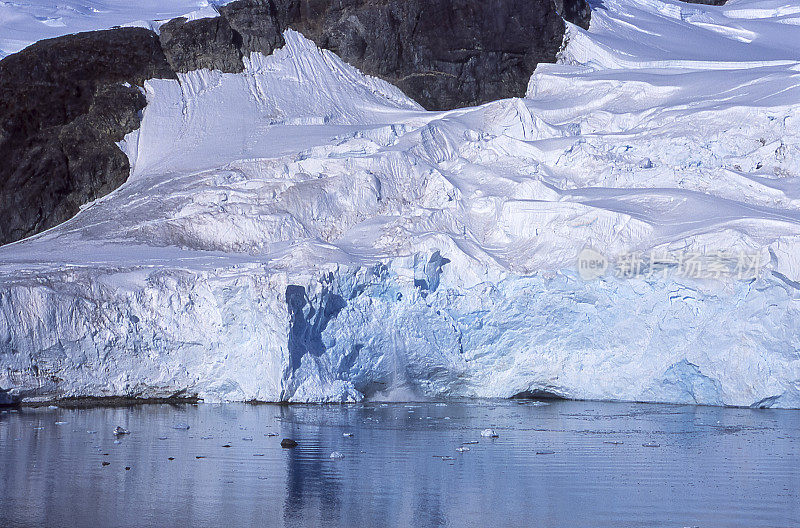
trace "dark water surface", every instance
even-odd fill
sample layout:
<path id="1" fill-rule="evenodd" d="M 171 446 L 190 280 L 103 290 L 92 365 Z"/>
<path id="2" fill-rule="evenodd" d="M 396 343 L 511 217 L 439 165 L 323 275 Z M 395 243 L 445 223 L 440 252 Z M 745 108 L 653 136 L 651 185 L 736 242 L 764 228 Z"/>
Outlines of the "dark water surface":
<path id="1" fill-rule="evenodd" d="M 472 403 L 369 404 L 344 406 L 203 405 L 154 405 L 129 408 L 59 409 L 42 408 L 0 413 L 0 527 L 233 527 L 237 526 L 338 527 L 444 526 L 629 527 L 800 527 L 800 412 L 661 405 L 555 401 L 546 405 L 492 401 Z M 280 448 L 281 437 L 295 438 L 300 445 L 292 450 Z M 500 438 L 481 438 L 481 429 L 495 427 Z M 111 431 L 119 425 L 131 431 L 117 440 Z M 474 442 L 465 453 L 455 451 L 464 442 Z M 344 459 L 330 459 L 333 450 L 344 454 Z M 172 428 L 181 423 L 190 425 L 188 431 Z"/>

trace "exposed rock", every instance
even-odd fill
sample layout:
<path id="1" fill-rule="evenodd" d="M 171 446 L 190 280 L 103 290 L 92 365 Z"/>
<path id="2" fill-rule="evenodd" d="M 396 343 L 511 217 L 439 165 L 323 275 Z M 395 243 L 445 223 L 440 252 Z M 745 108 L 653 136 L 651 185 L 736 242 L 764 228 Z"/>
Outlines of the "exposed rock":
<path id="1" fill-rule="evenodd" d="M 258 52 L 268 55 L 285 44 L 281 28 L 279 24 L 275 5 L 269 0 L 261 1 L 235 2 L 220 7 L 220 13 L 228 22 L 233 30 L 238 33 L 240 40 L 240 49 L 243 53 Z"/>
<path id="2" fill-rule="evenodd" d="M 428 109 L 437 110 L 479 104 L 501 98 L 523 95 L 530 77 L 538 62 L 554 62 L 564 36 L 564 23 L 559 15 L 583 27 L 588 27 L 590 10 L 585 0 L 493 0 L 489 2 L 470 0 L 345 0 L 334 2 L 314 0 L 239 0 L 220 8 L 221 17 L 187 22 L 183 19 L 175 19 L 161 27 L 161 41 L 170 64 L 175 71 L 184 72 L 203 67 L 236 73 L 242 70 L 241 56 L 253 52 L 269 54 L 284 44 L 282 33 L 287 28 L 296 29 L 321 47 L 332 51 L 364 72 L 391 82 Z"/>
<path id="3" fill-rule="evenodd" d="M 584 0 L 554 0 L 557 12 L 566 20 L 583 28 L 588 30 L 591 14 L 591 10 L 589 4 Z"/>
<path id="4" fill-rule="evenodd" d="M 477 2 L 473 0 L 343 0 L 339 2 L 324 2 L 309 0 L 275 0 L 279 27 L 291 27 L 366 73 L 380 77 L 396 85 L 427 109 L 436 110 L 479 104 L 496 99 L 524 95 L 529 78 L 538 62 L 554 62 L 563 39 L 564 25 L 552 0 L 497 0 Z M 238 9 L 263 4 L 265 0 L 238 0 Z M 565 0 L 569 7 L 576 0 Z"/>
<path id="5" fill-rule="evenodd" d="M 286 438 L 282 440 L 280 444 L 282 448 L 292 448 L 297 446 L 298 444 L 297 442 L 291 439 Z"/>
<path id="6" fill-rule="evenodd" d="M 542 389 L 534 389 L 530 390 L 526 390 L 515 394 L 510 397 L 510 399 L 521 400 L 562 400 L 566 397 L 557 393 Z"/>
<path id="7" fill-rule="evenodd" d="M 136 85 L 155 77 L 174 77 L 154 33 L 139 27 L 86 33 L 41 41 L 0 61 L 0 176 L 0 193 L 3 197 L 0 213 L 4 220 L 0 225 L 0 243 L 15 241 L 63 222 L 75 214 L 80 206 L 113 190 L 127 179 L 129 172 L 128 160 L 114 143 L 139 126 L 139 112 L 145 107 L 145 99 L 136 88 L 122 84 Z"/>
<path id="8" fill-rule="evenodd" d="M 233 73 L 244 71 L 240 49 L 242 42 L 240 35 L 232 29 L 227 20 L 221 17 L 188 21 L 184 18 L 177 18 L 160 27 L 160 41 L 169 65 L 176 72 L 186 72 L 203 68 Z"/>

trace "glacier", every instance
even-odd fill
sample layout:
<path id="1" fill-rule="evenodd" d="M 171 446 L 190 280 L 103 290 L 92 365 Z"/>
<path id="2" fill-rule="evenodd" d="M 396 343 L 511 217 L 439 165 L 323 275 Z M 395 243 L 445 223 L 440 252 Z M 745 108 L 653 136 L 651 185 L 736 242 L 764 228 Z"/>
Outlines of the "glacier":
<path id="1" fill-rule="evenodd" d="M 504 398 L 532 392 L 566 398 L 800 408 L 800 9 L 780 0 L 731 0 L 724 6 L 689 5 L 675 0 L 605 0 L 594 8 L 588 32 L 570 24 L 558 64 L 539 64 L 525 97 L 445 112 L 427 112 L 392 85 L 364 75 L 290 29 L 285 46 L 270 56 L 251 54 L 239 75 L 203 70 L 146 83 L 142 126 L 120 145 L 131 161 L 131 177 L 120 189 L 86 206 L 70 222 L 0 249 L 0 386 L 28 398 L 192 395 L 207 401 L 349 402 L 365 399 Z M 579 277 L 575 257 L 588 246 L 613 259 L 630 251 L 744 251 L 761 255 L 766 265 L 756 280 L 698 279 L 676 276 L 623 278 L 610 273 L 590 282 Z"/>

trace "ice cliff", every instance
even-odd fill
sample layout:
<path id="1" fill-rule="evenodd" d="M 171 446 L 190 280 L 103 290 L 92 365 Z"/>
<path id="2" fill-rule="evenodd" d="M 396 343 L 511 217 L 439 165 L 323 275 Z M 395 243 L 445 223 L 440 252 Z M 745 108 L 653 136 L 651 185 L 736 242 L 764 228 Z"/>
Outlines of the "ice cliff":
<path id="1" fill-rule="evenodd" d="M 726 6 L 689 5 L 673 0 L 606 0 L 595 6 L 589 31 L 570 25 L 559 65 L 538 65 L 525 96 L 447 112 L 426 112 L 391 84 L 364 75 L 291 30 L 284 34 L 286 45 L 270 56 L 251 54 L 242 73 L 200 70 L 146 83 L 142 126 L 121 143 L 133 170 L 127 183 L 55 229 L 0 249 L 0 387 L 31 397 L 196 395 L 207 400 L 319 401 L 510 396 L 541 391 L 562 397 L 800 408 L 800 8 L 779 0 L 730 0 Z M 756 280 L 704 279 L 676 276 L 579 278 L 575 258 L 584 247 L 594 247 L 613 260 L 630 251 L 745 252 L 762 256 L 766 265 Z"/>

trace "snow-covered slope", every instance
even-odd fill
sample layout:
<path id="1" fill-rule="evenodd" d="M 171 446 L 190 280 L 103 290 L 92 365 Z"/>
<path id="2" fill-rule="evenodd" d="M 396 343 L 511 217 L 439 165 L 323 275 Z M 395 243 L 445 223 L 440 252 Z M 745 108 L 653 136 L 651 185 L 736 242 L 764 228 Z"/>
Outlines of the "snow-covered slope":
<path id="1" fill-rule="evenodd" d="M 145 27 L 157 30 L 161 22 L 181 16 L 191 20 L 218 16 L 215 7 L 231 2 L 230 0 L 75 0 L 54 2 L 46 0 L 0 0 L 0 58 L 18 51 L 39 40 L 85 31 L 108 29 L 115 26 L 128 26 Z"/>
<path id="2" fill-rule="evenodd" d="M 122 144 L 134 167 L 129 182 L 60 227 L 0 250 L 0 386 L 29 394 L 162 396 L 184 391 L 211 400 L 349 401 L 362 398 L 503 397 L 538 389 L 566 397 L 800 407 L 800 10 L 781 0 L 732 0 L 724 7 L 688 5 L 674 0 L 606 0 L 596 5 L 589 32 L 571 26 L 561 64 L 538 66 L 526 97 L 443 113 L 425 112 L 390 85 L 363 75 L 289 30 L 286 47 L 269 57 L 251 55 L 242 74 L 199 71 L 149 83 L 142 127 Z M 576 270 L 576 255 L 588 245 L 617 261 L 630 251 L 759 254 L 767 264 L 756 280 L 686 278 L 677 275 L 581 280 Z"/>

